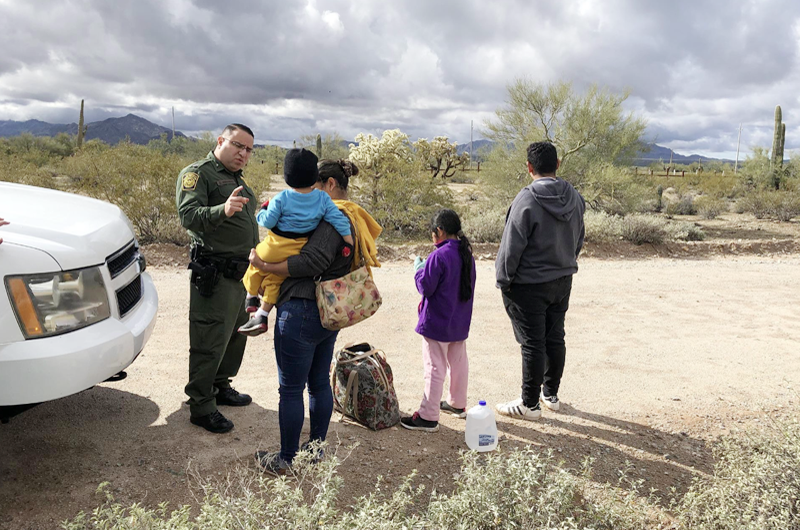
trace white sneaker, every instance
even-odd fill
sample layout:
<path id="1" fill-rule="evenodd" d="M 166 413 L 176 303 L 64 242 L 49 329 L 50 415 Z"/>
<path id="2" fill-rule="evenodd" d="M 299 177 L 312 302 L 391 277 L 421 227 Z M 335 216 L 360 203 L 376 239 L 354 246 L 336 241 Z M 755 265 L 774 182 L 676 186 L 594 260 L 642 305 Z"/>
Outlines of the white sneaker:
<path id="1" fill-rule="evenodd" d="M 550 396 L 546 396 L 542 393 L 540 397 L 540 401 L 544 406 L 553 411 L 559 411 L 560 407 L 560 402 L 557 395 Z"/>
<path id="2" fill-rule="evenodd" d="M 541 409 L 538 402 L 536 404 L 532 409 L 524 405 L 522 399 L 519 398 L 510 402 L 499 404 L 496 405 L 496 409 L 500 414 L 514 418 L 531 421 L 539 419 L 541 415 Z"/>

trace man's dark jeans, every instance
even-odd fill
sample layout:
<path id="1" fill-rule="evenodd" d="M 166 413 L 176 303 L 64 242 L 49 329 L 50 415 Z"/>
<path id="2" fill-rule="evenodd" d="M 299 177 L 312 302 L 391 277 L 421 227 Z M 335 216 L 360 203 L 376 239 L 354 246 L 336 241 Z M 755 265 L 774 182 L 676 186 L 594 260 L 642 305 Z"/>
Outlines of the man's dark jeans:
<path id="1" fill-rule="evenodd" d="M 566 350 L 564 341 L 565 333 L 564 329 L 565 315 L 568 308 L 572 282 L 572 274 L 549 282 L 538 284 L 514 284 L 502 292 L 505 309 L 511 320 L 517 342 L 521 345 L 522 359 L 522 399 L 525 406 L 534 408 L 539 400 L 540 388 L 544 384 L 543 393 L 548 396 L 557 395 L 564 367 Z"/>
<path id="2" fill-rule="evenodd" d="M 333 398 L 330 385 L 329 370 L 338 331 L 331 331 L 322 327 L 316 301 L 292 298 L 278 307 L 274 337 L 274 341 L 279 381 L 279 422 L 281 442 L 280 458 L 290 464 L 298 451 L 304 418 L 304 390 L 307 385 L 309 395 L 310 441 L 325 441 L 333 409 Z"/>

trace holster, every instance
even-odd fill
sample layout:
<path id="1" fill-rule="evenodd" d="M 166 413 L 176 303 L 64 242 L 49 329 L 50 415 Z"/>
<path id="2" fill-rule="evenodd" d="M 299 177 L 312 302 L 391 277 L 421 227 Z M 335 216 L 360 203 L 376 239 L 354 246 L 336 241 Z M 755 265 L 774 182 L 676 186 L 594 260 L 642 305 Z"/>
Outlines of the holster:
<path id="1" fill-rule="evenodd" d="M 213 293 L 213 289 L 219 280 L 219 272 L 214 262 L 199 255 L 198 247 L 193 247 L 190 255 L 191 259 L 188 268 L 192 271 L 191 276 L 191 283 L 197 288 L 200 295 L 206 297 L 210 297 Z"/>

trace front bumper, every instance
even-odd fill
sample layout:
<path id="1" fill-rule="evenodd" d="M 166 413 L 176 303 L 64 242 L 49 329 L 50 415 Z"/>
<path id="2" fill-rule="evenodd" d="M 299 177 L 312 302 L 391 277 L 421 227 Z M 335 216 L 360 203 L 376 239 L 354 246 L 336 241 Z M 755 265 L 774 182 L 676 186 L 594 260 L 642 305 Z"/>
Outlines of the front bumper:
<path id="1" fill-rule="evenodd" d="M 94 386 L 128 367 L 143 349 L 155 326 L 158 304 L 158 298 L 154 284 L 148 273 L 141 273 L 143 294 L 138 303 L 121 320 L 113 317 L 85 328 L 61 335 L 0 345 L 0 406 L 9 406 L 43 402 L 67 396 Z"/>

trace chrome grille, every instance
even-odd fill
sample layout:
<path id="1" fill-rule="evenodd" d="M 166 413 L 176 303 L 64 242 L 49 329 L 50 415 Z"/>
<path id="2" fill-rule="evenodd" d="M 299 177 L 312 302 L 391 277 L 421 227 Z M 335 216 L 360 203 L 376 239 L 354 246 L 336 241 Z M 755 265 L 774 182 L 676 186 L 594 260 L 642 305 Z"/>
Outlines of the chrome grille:
<path id="1" fill-rule="evenodd" d="M 137 276 L 134 280 L 124 287 L 116 291 L 117 300 L 120 316 L 121 318 L 134 307 L 142 297 L 142 283 L 141 276 Z"/>
<path id="2" fill-rule="evenodd" d="M 129 244 L 110 256 L 106 258 L 111 278 L 115 278 L 137 260 L 138 256 L 139 256 L 138 249 L 134 242 L 130 242 Z"/>

